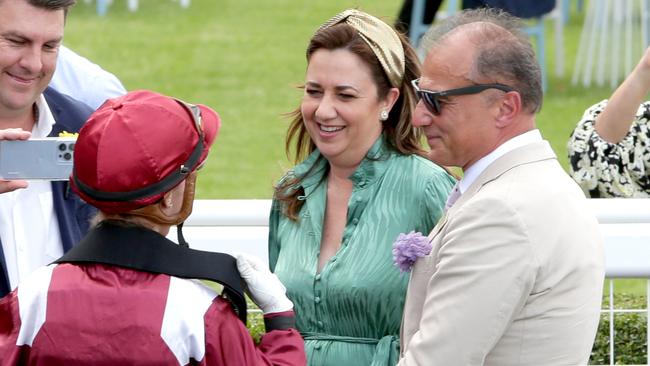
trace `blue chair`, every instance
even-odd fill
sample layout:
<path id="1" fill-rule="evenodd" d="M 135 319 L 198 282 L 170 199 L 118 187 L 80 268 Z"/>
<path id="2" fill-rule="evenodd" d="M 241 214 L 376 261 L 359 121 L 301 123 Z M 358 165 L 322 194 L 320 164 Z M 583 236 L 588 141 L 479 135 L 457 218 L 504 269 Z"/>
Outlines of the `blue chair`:
<path id="1" fill-rule="evenodd" d="M 424 35 L 431 25 L 423 22 L 424 16 L 424 9 L 426 0 L 413 0 L 413 4 L 411 18 L 411 22 L 409 32 L 409 40 L 414 47 L 417 47 L 422 36 Z M 435 18 L 447 17 L 445 16 L 453 14 L 458 10 L 458 4 L 457 0 L 449 0 L 447 3 L 447 8 L 446 12 L 439 11 Z"/>
<path id="2" fill-rule="evenodd" d="M 100 16 L 105 16 L 107 12 L 108 8 L 109 2 L 108 0 L 97 0 L 96 7 L 97 14 Z"/>
<path id="3" fill-rule="evenodd" d="M 540 67 L 541 72 L 542 88 L 544 92 L 547 90 L 547 74 L 546 67 L 545 38 L 545 31 L 544 20 L 541 18 L 535 18 L 532 24 L 526 26 L 524 30 L 534 41 L 536 49 L 536 54 Z"/>
<path id="4" fill-rule="evenodd" d="M 109 5 L 112 3 L 112 0 L 96 0 L 96 10 L 98 15 L 104 17 L 107 13 Z M 129 10 L 133 11 L 137 10 L 138 5 L 138 1 L 136 0 L 129 0 L 127 3 Z"/>
<path id="5" fill-rule="evenodd" d="M 563 20 L 565 23 L 569 21 L 568 20 L 570 15 L 570 6 L 571 0 L 561 0 L 562 11 L 563 15 Z M 584 0 L 577 0 L 577 9 L 578 11 L 582 11 L 584 7 Z"/>

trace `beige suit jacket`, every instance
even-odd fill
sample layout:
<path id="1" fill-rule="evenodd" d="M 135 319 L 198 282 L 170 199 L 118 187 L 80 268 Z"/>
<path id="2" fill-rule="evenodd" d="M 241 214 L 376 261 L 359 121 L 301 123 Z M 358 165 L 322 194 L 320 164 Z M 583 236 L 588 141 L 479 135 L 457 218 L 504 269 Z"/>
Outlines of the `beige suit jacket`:
<path id="1" fill-rule="evenodd" d="M 587 363 L 599 321 L 604 273 L 604 257 L 597 221 L 587 206 L 583 193 L 562 169 L 548 143 L 544 141 L 514 149 L 491 164 L 449 210 L 429 235 L 433 246 L 431 254 L 418 260 L 412 269 L 402 324 L 400 366 L 508 365 L 581 365 Z"/>

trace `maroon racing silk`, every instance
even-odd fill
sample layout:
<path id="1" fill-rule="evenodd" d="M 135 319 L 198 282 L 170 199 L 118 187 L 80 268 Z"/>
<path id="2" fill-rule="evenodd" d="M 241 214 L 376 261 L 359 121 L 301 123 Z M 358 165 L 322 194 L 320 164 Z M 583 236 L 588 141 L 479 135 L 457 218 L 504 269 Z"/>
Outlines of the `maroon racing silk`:
<path id="1" fill-rule="evenodd" d="M 295 329 L 272 330 L 263 336 L 259 345 L 255 345 L 243 323 L 239 320 L 230 303 L 199 281 L 100 264 L 59 264 L 41 268 L 0 301 L 0 365 L 238 365 L 302 365 L 306 363 L 302 338 Z"/>

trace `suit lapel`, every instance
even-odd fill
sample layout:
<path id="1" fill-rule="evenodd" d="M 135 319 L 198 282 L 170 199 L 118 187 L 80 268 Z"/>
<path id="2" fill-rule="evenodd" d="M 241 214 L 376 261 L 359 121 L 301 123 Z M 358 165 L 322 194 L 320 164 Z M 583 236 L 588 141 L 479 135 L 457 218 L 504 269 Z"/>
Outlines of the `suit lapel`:
<path id="1" fill-rule="evenodd" d="M 438 221 L 436 225 L 429 234 L 428 237 L 429 242 L 430 242 L 435 238 L 445 225 L 447 223 L 448 213 L 449 212 L 444 212 L 443 214 Z"/>
<path id="2" fill-rule="evenodd" d="M 536 143 L 523 146 L 508 152 L 488 166 L 471 185 L 466 192 L 462 194 L 454 204 L 445 212 L 436 225 L 428 235 L 429 242 L 433 243 L 438 235 L 440 235 L 449 220 L 458 210 L 462 208 L 463 204 L 469 200 L 485 185 L 495 180 L 508 171 L 518 166 L 543 160 L 556 159 L 556 156 L 547 141 L 541 141 Z M 414 266 L 423 260 L 419 259 Z M 412 270 L 410 280 L 413 274 Z"/>

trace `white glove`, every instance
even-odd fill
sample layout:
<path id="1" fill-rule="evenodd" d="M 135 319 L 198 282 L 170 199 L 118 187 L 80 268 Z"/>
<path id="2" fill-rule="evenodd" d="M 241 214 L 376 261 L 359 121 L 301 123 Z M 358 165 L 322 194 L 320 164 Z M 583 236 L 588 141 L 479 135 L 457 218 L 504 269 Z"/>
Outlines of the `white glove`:
<path id="1" fill-rule="evenodd" d="M 255 304 L 261 309 L 264 314 L 275 313 L 289 311 L 293 309 L 293 304 L 286 296 L 286 289 L 275 274 L 271 273 L 265 264 L 258 258 L 241 253 L 235 254 L 238 269 L 242 278 L 245 280 L 248 293 Z"/>

